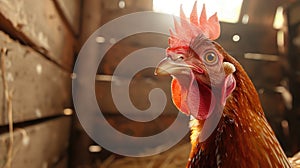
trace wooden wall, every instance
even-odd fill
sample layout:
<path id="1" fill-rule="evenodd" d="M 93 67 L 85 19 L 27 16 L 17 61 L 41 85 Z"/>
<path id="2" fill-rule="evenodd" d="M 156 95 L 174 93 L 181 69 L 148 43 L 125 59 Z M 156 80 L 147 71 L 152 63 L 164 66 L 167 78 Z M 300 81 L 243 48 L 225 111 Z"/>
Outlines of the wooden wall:
<path id="1" fill-rule="evenodd" d="M 300 132 L 298 128 L 300 127 L 300 103 L 299 105 L 300 97 L 300 87 L 299 89 L 300 81 L 300 56 L 299 58 L 300 52 L 300 18 L 297 12 L 300 8 L 300 1 L 296 1 L 288 5 L 285 10 L 285 14 L 286 24 L 283 28 L 287 36 L 286 39 L 287 42 L 285 46 L 285 50 L 287 53 L 290 66 L 290 70 L 289 77 L 290 81 L 289 85 L 292 92 L 293 98 L 293 105 L 292 114 L 289 119 L 293 122 L 291 124 L 292 126 L 291 133 L 293 137 L 293 144 L 292 148 L 294 153 L 298 152 L 300 147 Z"/>
<path id="2" fill-rule="evenodd" d="M 273 19 L 277 6 L 286 1 L 254 1 L 246 0 L 241 13 L 239 24 L 233 24 L 221 23 L 222 33 L 218 41 L 228 52 L 238 59 L 245 68 L 259 92 L 262 103 L 266 113 L 270 121 L 278 136 L 284 143 L 289 140 L 282 127 L 282 121 L 286 119 L 288 109 L 284 101 L 282 94 L 276 91 L 276 86 L 281 86 L 285 79 L 285 65 L 284 59 L 278 55 L 278 47 L 276 41 L 276 30 L 272 28 Z M 98 75 L 102 75 L 103 78 L 95 82 L 95 90 L 99 106 L 109 122 L 117 129 L 126 134 L 138 136 L 143 136 L 164 130 L 173 119 L 177 111 L 173 104 L 169 101 L 161 119 L 155 121 L 156 127 L 148 123 L 143 125 L 130 121 L 121 115 L 115 106 L 110 92 L 111 86 L 111 81 L 107 80 L 121 61 L 129 54 L 139 49 L 152 46 L 166 48 L 168 38 L 157 34 L 144 33 L 131 36 L 115 44 L 107 53 L 99 66 Z M 134 12 L 152 10 L 152 0 L 124 0 L 125 4 L 125 8 L 120 8 L 118 4 L 120 0 L 91 0 L 83 3 L 83 30 L 81 34 L 81 44 L 83 44 L 89 35 L 102 25 L 118 17 Z M 153 76 L 153 68 L 137 73 L 131 84 L 130 94 L 132 102 L 137 108 L 144 109 L 149 108 L 148 93 L 152 88 L 161 87 L 166 91 L 166 95 L 170 96 L 170 78 L 160 78 Z M 72 161 L 72 167 L 88 167 L 97 163 L 111 153 L 104 150 L 97 153 L 92 153 L 88 151 L 89 146 L 96 145 L 86 134 L 80 125 L 79 121 L 75 120 L 73 131 L 73 138 L 78 140 L 73 142 L 71 155 Z M 248 14 L 250 18 L 248 24 L 241 24 L 243 14 Z M 239 42 L 234 42 L 232 39 L 233 35 L 239 35 L 241 38 Z M 261 54 L 262 59 L 252 59 L 251 54 Z M 120 76 L 121 83 L 127 80 L 126 72 Z M 250 57 L 246 58 L 244 53 L 251 53 Z M 120 90 L 119 94 L 124 94 L 124 90 Z M 288 150 L 288 145 L 283 147 Z M 81 155 L 76 154 L 81 151 Z M 275 59 L 268 60 L 275 57 Z"/>
<path id="3" fill-rule="evenodd" d="M 97 153 L 90 153 L 89 147 L 96 144 L 88 137 L 75 115 L 70 117 L 72 105 L 71 98 L 71 75 L 76 55 L 89 36 L 102 25 L 118 17 L 135 12 L 152 10 L 152 0 L 124 0 L 126 7 L 120 8 L 118 0 L 1 0 L 0 5 L 0 64 L 0 167 L 5 167 L 11 162 L 13 167 L 49 167 L 58 168 L 71 167 L 90 167 L 94 165 L 101 165 L 101 161 L 111 154 L 103 149 Z M 279 123 L 275 123 L 275 128 L 282 129 L 280 124 L 287 110 L 282 96 L 273 89 L 282 84 L 285 74 L 283 62 L 280 58 L 274 61 L 249 59 L 245 57 L 245 53 L 263 54 L 264 59 L 278 54 L 276 42 L 276 32 L 272 27 L 273 16 L 276 8 L 282 1 L 275 2 L 269 7 L 269 2 L 247 0 L 244 4 L 241 15 L 248 14 L 250 19 L 248 24 L 230 24 L 222 23 L 222 34 L 218 42 L 242 63 L 251 77 L 260 93 L 261 99 L 267 115 L 274 118 L 279 118 Z M 121 60 L 134 51 L 147 47 L 157 47 L 166 48 L 168 38 L 154 33 L 144 33 L 129 37 L 117 43 L 105 56 L 98 69 L 98 75 L 103 77 L 95 82 L 96 94 L 99 105 L 106 118 L 116 128 L 127 135 L 142 136 L 153 135 L 167 128 L 174 120 L 178 112 L 170 100 L 170 77 L 163 78 L 153 76 L 153 69 L 149 69 L 139 72 L 131 83 L 129 91 L 133 103 L 137 108 L 144 109 L 149 108 L 148 94 L 151 89 L 159 87 L 165 90 L 169 100 L 163 115 L 154 121 L 144 124 L 130 121 L 121 115 L 115 106 L 110 93 L 110 82 L 106 77 L 110 77 Z M 130 80 L 125 72 L 119 77 L 121 83 Z M 236 34 L 240 35 L 241 39 L 238 43 L 232 41 L 232 36 Z M 124 94 L 124 90 L 120 90 L 120 94 Z M 273 100 L 277 101 L 275 108 Z"/>
<path id="4" fill-rule="evenodd" d="M 174 106 L 170 100 L 170 77 L 164 78 L 159 78 L 154 76 L 154 69 L 150 69 L 139 72 L 131 83 L 129 91 L 132 102 L 138 109 L 145 109 L 149 107 L 150 103 L 148 99 L 149 92 L 153 89 L 159 87 L 165 90 L 169 100 L 166 109 L 163 113 L 163 116 L 153 121 L 146 123 L 133 122 L 120 114 L 113 101 L 110 89 L 112 84 L 111 81 L 101 78 L 101 76 L 110 78 L 118 64 L 129 54 L 134 51 L 147 47 L 157 47 L 166 48 L 168 38 L 159 34 L 149 33 L 131 36 L 115 44 L 106 55 L 99 66 L 98 73 L 100 77 L 95 83 L 95 90 L 98 103 L 108 122 L 115 128 L 125 134 L 136 136 L 147 136 L 156 134 L 167 128 L 176 118 L 178 111 Z M 152 0 L 138 0 L 140 1 L 128 0 L 125 1 L 125 8 L 119 8 L 119 0 L 90 0 L 88 1 L 84 1 L 83 8 L 83 25 L 81 37 L 81 44 L 83 44 L 89 35 L 92 33 L 102 25 L 118 17 L 135 12 L 152 10 Z M 101 147 L 102 151 L 94 153 L 89 151 L 89 147 L 93 145 L 97 145 L 85 132 L 76 117 L 74 120 L 72 139 L 75 139 L 72 143 L 71 157 L 72 159 L 71 167 L 89 167 L 97 165 L 101 167 L 101 161 L 112 154 Z M 119 78 L 121 83 L 131 80 L 125 71 Z M 120 89 L 118 94 L 126 94 L 127 90 Z"/>
<path id="5" fill-rule="evenodd" d="M 71 117 L 69 116 L 72 112 L 71 95 L 71 74 L 73 66 L 75 50 L 77 46 L 80 31 L 81 13 L 81 0 L 4 0 L 0 2 L 0 36 L 1 62 L 0 79 L 0 167 L 10 167 L 10 162 L 12 167 L 25 167 L 38 168 L 45 167 L 60 168 L 67 167 L 68 163 L 68 157 L 69 141 L 71 129 Z"/>

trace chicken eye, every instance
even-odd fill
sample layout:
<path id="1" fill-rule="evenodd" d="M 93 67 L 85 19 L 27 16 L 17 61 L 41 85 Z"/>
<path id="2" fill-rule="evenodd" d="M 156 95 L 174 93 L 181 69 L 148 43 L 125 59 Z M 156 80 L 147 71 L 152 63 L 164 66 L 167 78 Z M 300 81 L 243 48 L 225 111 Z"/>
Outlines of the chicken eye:
<path id="1" fill-rule="evenodd" d="M 207 53 L 206 53 L 204 57 L 204 61 L 209 64 L 213 64 L 216 63 L 218 58 L 214 52 L 209 52 Z"/>

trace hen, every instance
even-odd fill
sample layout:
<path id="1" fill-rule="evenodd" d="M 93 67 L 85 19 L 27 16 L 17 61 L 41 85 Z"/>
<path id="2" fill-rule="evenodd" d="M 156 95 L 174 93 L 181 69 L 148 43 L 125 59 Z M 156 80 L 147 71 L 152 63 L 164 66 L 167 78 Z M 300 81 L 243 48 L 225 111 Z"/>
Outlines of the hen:
<path id="1" fill-rule="evenodd" d="M 190 168 L 213 167 L 247 167 L 252 168 L 261 167 L 265 168 L 270 167 L 291 167 L 289 162 L 266 119 L 257 93 L 254 86 L 246 73 L 238 61 L 231 56 L 217 43 L 214 40 L 218 38 L 220 34 L 220 25 L 216 14 L 207 19 L 204 5 L 199 19 L 197 13 L 197 5 L 195 1 L 194 7 L 188 21 L 181 7 L 180 18 L 179 22 L 174 19 L 175 31 L 170 30 L 169 47 L 167 50 L 167 57 L 159 63 L 155 71 L 156 75 L 171 75 L 173 79 L 171 85 L 173 102 L 180 111 L 191 116 L 190 126 L 192 131 L 191 138 L 192 148 L 188 162 L 186 166 Z"/>

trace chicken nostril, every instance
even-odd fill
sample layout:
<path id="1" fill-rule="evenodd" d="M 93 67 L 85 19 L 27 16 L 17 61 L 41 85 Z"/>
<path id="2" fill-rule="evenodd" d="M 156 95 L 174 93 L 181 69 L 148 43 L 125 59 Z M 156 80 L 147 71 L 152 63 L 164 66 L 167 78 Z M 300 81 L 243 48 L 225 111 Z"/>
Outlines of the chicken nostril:
<path id="1" fill-rule="evenodd" d="M 180 61 L 184 60 L 184 57 L 182 55 L 178 55 L 174 60 L 175 61 Z"/>
<path id="2" fill-rule="evenodd" d="M 173 61 L 178 62 L 183 60 L 184 59 L 180 57 L 178 58 L 177 58 Z"/>
<path id="3" fill-rule="evenodd" d="M 184 60 L 184 56 L 180 54 L 181 55 L 176 55 L 178 54 L 174 55 L 168 55 L 167 58 L 175 62 L 178 62 Z"/>

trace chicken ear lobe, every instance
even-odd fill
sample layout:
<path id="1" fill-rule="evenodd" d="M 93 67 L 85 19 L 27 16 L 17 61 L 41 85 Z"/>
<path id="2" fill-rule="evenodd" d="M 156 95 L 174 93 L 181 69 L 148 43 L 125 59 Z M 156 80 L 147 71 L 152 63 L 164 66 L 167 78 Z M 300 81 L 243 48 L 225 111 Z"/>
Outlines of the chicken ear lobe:
<path id="1" fill-rule="evenodd" d="M 226 101 L 227 99 L 234 90 L 236 86 L 236 81 L 232 74 L 231 74 L 229 75 L 225 78 L 225 79 L 222 90 L 222 97 L 221 102 L 224 107 L 226 105 Z"/>

